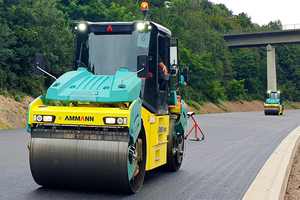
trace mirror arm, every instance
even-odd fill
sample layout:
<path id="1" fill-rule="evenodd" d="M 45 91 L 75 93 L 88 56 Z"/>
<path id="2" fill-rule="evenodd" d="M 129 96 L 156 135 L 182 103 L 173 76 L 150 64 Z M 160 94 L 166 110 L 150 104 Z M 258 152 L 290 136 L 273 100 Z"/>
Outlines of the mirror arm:
<path id="1" fill-rule="evenodd" d="M 143 68 L 134 73 L 127 77 L 122 80 L 120 88 L 124 89 L 124 85 L 123 84 L 124 80 L 125 80 L 140 72 L 144 70 L 145 68 L 144 66 Z"/>
<path id="2" fill-rule="evenodd" d="M 57 82 L 57 78 L 52 75 L 41 68 L 40 69 L 39 65 L 36 65 L 39 70 L 45 73 L 51 77 L 55 79 L 55 86 L 58 86 Z"/>

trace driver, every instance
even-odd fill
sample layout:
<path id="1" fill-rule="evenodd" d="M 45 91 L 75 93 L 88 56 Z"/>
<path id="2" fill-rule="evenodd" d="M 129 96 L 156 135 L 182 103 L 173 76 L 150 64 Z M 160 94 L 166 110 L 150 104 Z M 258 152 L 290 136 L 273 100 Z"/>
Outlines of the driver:
<path id="1" fill-rule="evenodd" d="M 167 68 L 163 62 L 163 61 L 160 55 L 159 56 L 158 61 L 158 65 L 163 73 L 165 74 L 163 75 L 167 75 L 168 73 Z"/>
<path id="2" fill-rule="evenodd" d="M 168 72 L 167 68 L 163 62 L 163 61 L 160 55 L 158 57 L 159 74 L 158 85 L 159 83 L 159 90 L 166 90 L 167 86 L 166 82 L 164 81 L 168 80 Z"/>

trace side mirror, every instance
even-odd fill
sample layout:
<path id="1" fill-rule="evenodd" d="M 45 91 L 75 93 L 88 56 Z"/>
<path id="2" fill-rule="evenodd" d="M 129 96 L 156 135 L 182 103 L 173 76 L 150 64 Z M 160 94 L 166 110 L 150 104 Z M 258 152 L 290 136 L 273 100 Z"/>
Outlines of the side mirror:
<path id="1" fill-rule="evenodd" d="M 44 72 L 39 69 L 45 70 L 45 55 L 43 54 L 37 54 L 35 55 L 34 68 L 34 75 L 43 76 L 44 74 Z"/>
<path id="2" fill-rule="evenodd" d="M 139 55 L 137 58 L 137 72 L 138 70 L 137 76 L 140 78 L 144 78 L 148 77 L 149 68 L 148 63 L 148 56 L 146 55 Z"/>
<path id="3" fill-rule="evenodd" d="M 188 70 L 190 69 L 186 68 L 182 68 L 181 70 L 181 74 L 184 78 L 184 80 L 187 84 L 189 80 L 188 74 Z"/>
<path id="4" fill-rule="evenodd" d="M 177 65 L 177 66 L 179 65 L 178 58 L 178 39 L 174 38 L 170 38 L 170 61 L 171 65 Z"/>
<path id="5" fill-rule="evenodd" d="M 58 79 L 46 71 L 45 70 L 45 55 L 43 54 L 36 54 L 35 56 L 34 71 L 34 75 L 42 76 L 45 73 L 55 79 L 55 85 L 54 85 L 55 87 L 58 86 L 57 80 Z"/>

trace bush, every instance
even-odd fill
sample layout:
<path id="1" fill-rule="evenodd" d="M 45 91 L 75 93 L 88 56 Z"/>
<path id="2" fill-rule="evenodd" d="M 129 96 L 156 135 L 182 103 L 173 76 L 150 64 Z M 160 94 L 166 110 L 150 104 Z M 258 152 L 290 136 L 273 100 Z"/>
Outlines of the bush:
<path id="1" fill-rule="evenodd" d="M 3 95 L 4 97 L 8 97 L 8 92 L 4 89 L 0 88 L 0 95 Z"/>
<path id="2" fill-rule="evenodd" d="M 15 98 L 14 99 L 18 102 L 22 102 L 22 98 L 23 99 L 21 96 L 17 95 L 13 97 Z"/>
<path id="3" fill-rule="evenodd" d="M 290 106 L 294 109 L 300 109 L 299 107 L 295 105 L 291 102 L 287 100 L 286 99 L 285 103 Z"/>
<path id="4" fill-rule="evenodd" d="M 204 106 L 205 102 L 201 101 L 198 102 L 200 106 Z"/>
<path id="5" fill-rule="evenodd" d="M 244 89 L 244 84 L 245 80 L 237 80 L 233 79 L 233 80 L 229 82 L 226 88 L 227 94 L 228 99 L 231 100 L 238 101 L 242 101 L 247 99 L 247 94 L 246 96 L 247 89 Z"/>
<path id="6" fill-rule="evenodd" d="M 200 110 L 202 108 L 200 107 L 199 106 L 199 105 L 193 101 L 191 100 L 187 100 L 186 103 L 190 106 L 196 109 L 196 110 Z"/>

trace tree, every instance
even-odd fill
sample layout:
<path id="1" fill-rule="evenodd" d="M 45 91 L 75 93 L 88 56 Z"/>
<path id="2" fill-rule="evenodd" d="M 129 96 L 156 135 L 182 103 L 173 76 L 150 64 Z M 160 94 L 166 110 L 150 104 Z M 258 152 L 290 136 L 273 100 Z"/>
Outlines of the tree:
<path id="1" fill-rule="evenodd" d="M 228 84 L 226 88 L 227 93 L 226 93 L 229 100 L 243 100 L 247 98 L 246 92 L 247 94 L 247 89 L 244 88 L 244 85 L 245 79 L 237 81 L 239 80 L 232 79 Z"/>
<path id="2" fill-rule="evenodd" d="M 92 1 L 75 1 L 69 2 L 63 1 L 59 1 L 57 7 L 60 10 L 64 12 L 66 20 L 68 20 L 71 27 L 74 21 L 90 21 L 94 22 L 117 21 L 131 21 L 135 20 L 135 16 L 123 6 L 121 6 L 115 2 L 121 2 L 119 1 L 111 2 L 113 1 L 109 1 L 90 0 Z M 130 3 L 129 0 L 122 3 L 128 3 L 130 8 L 137 10 L 137 4 Z"/>
<path id="3" fill-rule="evenodd" d="M 243 28 L 249 28 L 253 27 L 253 25 L 251 21 L 251 17 L 247 17 L 249 16 L 245 13 L 243 12 L 241 13 L 234 18 L 235 21 Z"/>
<path id="4" fill-rule="evenodd" d="M 211 58 L 211 53 L 207 53 L 200 56 L 192 53 L 191 50 L 186 49 L 181 47 L 180 54 L 180 59 L 184 63 L 182 67 L 189 67 L 190 70 L 189 81 L 192 88 L 194 88 L 195 93 L 201 91 L 202 96 L 196 95 L 199 98 L 193 100 L 200 101 L 211 101 L 216 102 L 226 99 L 225 88 L 221 86 L 220 82 L 216 80 L 216 72 L 212 65 Z"/>
<path id="5" fill-rule="evenodd" d="M 12 33 L 10 37 L 14 39 L 6 46 L 12 56 L 6 57 L 5 65 L 7 66 L 5 70 L 10 74 L 6 81 L 10 83 L 10 89 L 24 89 L 27 84 L 25 92 L 31 93 L 35 90 L 41 87 L 33 87 L 36 85 L 43 85 L 44 78 L 24 79 L 21 77 L 30 77 L 33 72 L 33 61 L 35 53 L 44 53 L 47 58 L 47 67 L 49 72 L 57 76 L 61 74 L 70 67 L 72 51 L 71 53 L 72 35 L 71 31 L 63 19 L 63 13 L 55 8 L 55 0 L 32 0 L 16 1 L 5 0 L 1 12 L 1 16 L 6 22 L 11 22 L 6 24 L 6 29 Z M 48 84 L 49 84 L 54 81 L 49 79 Z M 33 83 L 38 81 L 38 84 Z M 27 87 L 30 84 L 31 88 Z"/>
<path id="6" fill-rule="evenodd" d="M 252 94 L 259 94 L 260 89 L 262 84 L 259 79 L 260 73 L 260 69 L 258 64 L 257 63 L 253 53 L 250 49 L 241 49 L 232 57 L 233 69 L 237 72 L 236 79 L 239 80 L 245 80 L 245 88 Z"/>

